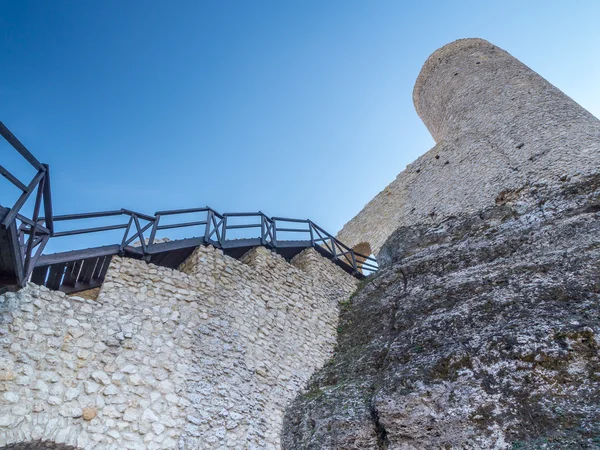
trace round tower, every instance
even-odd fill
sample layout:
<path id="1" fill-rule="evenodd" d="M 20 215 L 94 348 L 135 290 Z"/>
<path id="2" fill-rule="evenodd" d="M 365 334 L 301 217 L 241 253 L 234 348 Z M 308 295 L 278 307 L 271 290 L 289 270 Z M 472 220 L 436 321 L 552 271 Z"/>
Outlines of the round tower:
<path id="1" fill-rule="evenodd" d="M 505 51 L 482 39 L 463 39 L 448 44 L 434 52 L 426 61 L 417 79 L 413 93 L 415 108 L 436 141 L 436 146 L 412 163 L 338 233 L 338 238 L 351 247 L 366 245 L 377 255 L 387 239 L 398 227 L 426 223 L 438 223 L 451 216 L 479 211 L 502 200 L 503 196 L 535 183 L 552 184 L 597 173 L 600 169 L 600 121 L 539 75 Z"/>
<path id="2" fill-rule="evenodd" d="M 446 45 L 433 53 L 426 61 L 417 79 L 413 93 L 413 99 L 417 112 L 437 143 L 450 142 L 480 141 L 489 144 L 491 151 L 499 151 L 517 160 L 538 157 L 539 153 L 554 152 L 557 158 L 568 157 L 571 149 L 577 149 L 575 153 L 580 154 L 584 148 L 594 148 L 597 153 L 600 136 L 600 121 L 566 95 L 528 67 L 505 51 L 482 39 L 461 39 Z"/>

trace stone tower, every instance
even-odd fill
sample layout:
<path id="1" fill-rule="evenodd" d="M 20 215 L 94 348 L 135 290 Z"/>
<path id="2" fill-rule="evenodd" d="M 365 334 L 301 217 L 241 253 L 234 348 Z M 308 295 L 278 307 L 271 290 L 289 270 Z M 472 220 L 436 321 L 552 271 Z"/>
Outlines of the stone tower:
<path id="1" fill-rule="evenodd" d="M 479 38 L 453 42 L 432 54 L 419 74 L 414 91 L 415 107 L 436 141 L 435 147 L 416 161 L 345 226 L 338 236 L 353 247 L 369 245 L 382 262 L 377 273 L 361 285 L 341 312 L 336 351 L 332 360 L 312 377 L 306 393 L 297 397 L 286 411 L 281 444 L 285 450 L 440 449 L 600 449 L 600 229 L 600 122 L 552 85 L 504 51 Z"/>
<path id="2" fill-rule="evenodd" d="M 552 183 L 596 172 L 600 161 L 600 121 L 539 75 L 505 51 L 482 39 L 461 39 L 436 50 L 426 61 L 416 81 L 412 97 L 417 111 L 437 144 L 412 164 L 344 226 L 338 235 L 341 241 L 355 248 L 368 249 L 378 254 L 385 240 L 400 226 L 437 222 L 454 214 L 472 212 L 493 204 L 502 193 L 543 180 Z"/>

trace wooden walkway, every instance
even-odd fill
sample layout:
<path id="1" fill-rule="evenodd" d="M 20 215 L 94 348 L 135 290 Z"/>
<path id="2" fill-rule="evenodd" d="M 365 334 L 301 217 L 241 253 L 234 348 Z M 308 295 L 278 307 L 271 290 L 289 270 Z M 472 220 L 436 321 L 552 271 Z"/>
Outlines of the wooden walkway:
<path id="1" fill-rule="evenodd" d="M 116 255 L 144 260 L 157 265 L 176 268 L 200 245 L 211 245 L 221 249 L 229 256 L 238 258 L 255 246 L 265 246 L 289 260 L 306 248 L 313 248 L 352 275 L 363 279 L 365 272 L 377 271 L 377 263 L 373 258 L 357 253 L 310 220 L 306 220 L 267 216 L 261 212 L 221 214 L 209 207 L 164 211 L 159 211 L 152 216 L 125 209 L 93 213 L 53 216 L 50 186 L 50 171 L 48 166 L 40 163 L 0 121 L 0 133 L 38 172 L 27 185 L 0 164 L 0 174 L 22 192 L 13 207 L 0 206 L 0 287 L 22 287 L 28 281 L 68 293 L 72 293 L 99 287 L 103 282 L 112 257 Z M 106 233 L 123 229 L 121 242 L 91 248 L 44 254 L 45 245 L 64 237 L 94 233 Z M 184 227 L 191 236 L 172 240 L 156 239 L 157 233 Z M 55 225 L 68 228 L 83 220 L 100 221 L 115 221 L 115 224 L 55 231 Z M 35 204 L 30 218 L 19 212 L 31 196 L 35 196 Z M 180 221 L 183 216 L 194 216 L 194 220 Z"/>

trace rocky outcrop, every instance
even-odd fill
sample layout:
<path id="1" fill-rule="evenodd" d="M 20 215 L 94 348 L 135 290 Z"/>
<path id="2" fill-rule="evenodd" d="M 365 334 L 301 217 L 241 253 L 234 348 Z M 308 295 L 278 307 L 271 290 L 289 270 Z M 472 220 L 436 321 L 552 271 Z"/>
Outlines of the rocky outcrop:
<path id="1" fill-rule="evenodd" d="M 339 342 L 335 357 L 312 378 L 307 393 L 297 398 L 287 410 L 282 439 L 284 449 L 425 449 L 452 448 L 600 448 L 600 362 L 598 353 L 600 324 L 600 175 L 590 175 L 576 181 L 560 176 L 500 194 L 495 205 L 474 213 L 453 216 L 434 226 L 416 225 L 399 228 L 388 240 L 379 255 L 384 267 L 354 295 L 341 312 Z"/>
<path id="2" fill-rule="evenodd" d="M 130 258 L 114 257 L 96 300 L 69 295 L 30 283 L 18 292 L 0 295 L 0 450 L 34 448 L 125 449 L 278 449 L 285 405 L 301 390 L 311 376 L 332 355 L 338 321 L 338 302 L 348 299 L 359 281 L 312 249 L 305 249 L 290 262 L 263 247 L 254 248 L 237 260 L 212 247 L 199 246 L 177 271 Z"/>
<path id="3" fill-rule="evenodd" d="M 413 97 L 416 109 L 436 141 L 436 146 L 412 164 L 342 229 L 338 236 L 351 246 L 364 242 L 377 254 L 381 269 L 342 308 L 336 354 L 324 368 L 312 377 L 307 393 L 296 398 L 286 412 L 282 442 L 285 449 L 408 449 L 600 448 L 600 176 L 600 122 L 563 93 L 505 51 L 482 39 L 464 39 L 449 44 L 430 55 L 416 82 Z"/>

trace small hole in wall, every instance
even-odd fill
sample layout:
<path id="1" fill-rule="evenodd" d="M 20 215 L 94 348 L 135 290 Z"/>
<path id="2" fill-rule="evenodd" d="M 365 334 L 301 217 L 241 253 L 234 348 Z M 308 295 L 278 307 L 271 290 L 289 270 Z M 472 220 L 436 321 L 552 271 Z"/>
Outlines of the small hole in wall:
<path id="1" fill-rule="evenodd" d="M 453 74 L 455 75 L 454 76 L 458 75 L 458 72 L 457 72 Z"/>
<path id="2" fill-rule="evenodd" d="M 480 62 L 476 62 L 477 65 L 481 63 Z"/>
<path id="3" fill-rule="evenodd" d="M 435 155 L 435 158 L 436 160 L 440 158 L 440 156 L 439 155 Z"/>
<path id="4" fill-rule="evenodd" d="M 418 169 L 417 168 L 416 173 L 420 173 L 420 169 Z"/>
<path id="5" fill-rule="evenodd" d="M 450 164 L 449 163 L 449 161 L 447 161 L 443 164 L 446 165 Z"/>

